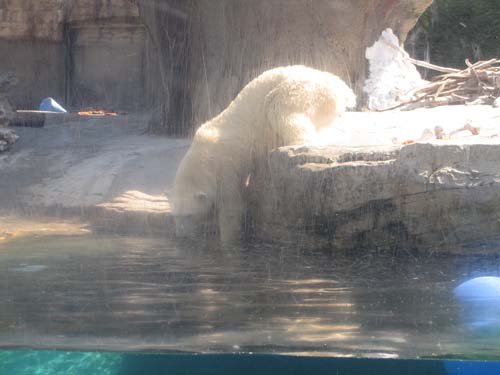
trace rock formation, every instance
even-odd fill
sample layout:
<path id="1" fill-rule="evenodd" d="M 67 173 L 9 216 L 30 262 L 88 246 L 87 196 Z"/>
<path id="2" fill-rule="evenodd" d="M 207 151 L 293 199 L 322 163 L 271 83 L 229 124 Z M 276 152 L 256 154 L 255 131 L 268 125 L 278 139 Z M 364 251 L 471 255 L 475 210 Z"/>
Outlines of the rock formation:
<path id="1" fill-rule="evenodd" d="M 271 237 L 297 241 L 343 250 L 378 249 L 439 249 L 460 250 L 472 243 L 484 243 L 500 236 L 500 174 L 498 168 L 500 157 L 497 123 L 500 112 L 490 106 L 456 106 L 396 113 L 349 113 L 331 134 L 324 136 L 324 146 L 286 147 L 273 152 L 270 159 L 271 173 L 259 198 L 264 223 L 261 228 L 269 231 Z M 416 142 L 420 134 L 428 134 L 432 137 Z M 435 125 L 441 131 L 435 133 L 426 127 Z"/>
<path id="2" fill-rule="evenodd" d="M 14 131 L 10 129 L 0 128 L 0 152 L 6 151 L 7 150 L 15 143 L 18 138 Z"/>
<path id="3" fill-rule="evenodd" d="M 9 100 L 8 95 L 13 86 L 17 85 L 17 80 L 14 74 L 10 72 L 0 74 L 0 127 L 6 127 L 12 119 L 14 115 L 14 112 Z"/>
<path id="4" fill-rule="evenodd" d="M 0 73 L 0 152 L 7 150 L 13 145 L 18 138 L 16 134 L 10 129 L 5 129 L 13 118 L 14 112 L 9 100 L 8 95 L 12 87 L 16 85 L 17 80 L 13 73 Z"/>

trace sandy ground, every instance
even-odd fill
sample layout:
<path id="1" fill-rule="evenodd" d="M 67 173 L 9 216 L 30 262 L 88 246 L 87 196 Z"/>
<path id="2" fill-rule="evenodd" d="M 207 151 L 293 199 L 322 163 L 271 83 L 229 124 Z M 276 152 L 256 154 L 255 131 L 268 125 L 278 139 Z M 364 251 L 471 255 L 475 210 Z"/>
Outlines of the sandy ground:
<path id="1" fill-rule="evenodd" d="M 166 197 L 171 189 L 177 166 L 187 149 L 190 141 L 145 135 L 147 118 L 139 116 L 124 116 L 117 118 L 97 118 L 61 123 L 56 122 L 47 124 L 42 128 L 14 128 L 20 138 L 11 152 L 0 155 L 0 210 L 16 213 L 33 214 L 38 209 L 52 207 L 80 209 L 108 202 L 128 191 L 138 191 L 148 195 Z"/>
<path id="2" fill-rule="evenodd" d="M 19 237 L 32 236 L 42 237 L 45 236 L 60 236 L 83 235 L 91 233 L 86 224 L 79 221 L 63 220 L 57 220 L 46 218 L 43 220 L 37 219 L 21 218 L 14 216 L 0 216 L 0 245 L 4 244 Z"/>
<path id="3" fill-rule="evenodd" d="M 107 229 L 129 233 L 132 228 L 142 233 L 163 232 L 170 216 L 169 194 L 172 187 L 177 166 L 187 150 L 190 142 L 185 139 L 171 139 L 146 134 L 147 116 L 122 116 L 115 118 L 88 118 L 62 122 L 54 119 L 49 119 L 44 128 L 13 128 L 20 138 L 11 151 L 0 154 L 0 242 L 24 235 L 65 234 L 81 233 L 90 221 L 94 229 Z"/>

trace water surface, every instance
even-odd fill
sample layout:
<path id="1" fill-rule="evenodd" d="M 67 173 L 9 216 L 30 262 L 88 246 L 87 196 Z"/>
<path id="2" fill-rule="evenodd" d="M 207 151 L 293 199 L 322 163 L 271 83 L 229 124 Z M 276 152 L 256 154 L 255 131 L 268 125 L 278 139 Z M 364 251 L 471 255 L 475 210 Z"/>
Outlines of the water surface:
<path id="1" fill-rule="evenodd" d="M 0 244 L 0 348 L 49 348 L 54 349 L 224 353 L 239 352 L 394 358 L 455 357 L 500 358 L 500 332 L 490 328 L 477 330 L 469 323 L 475 313 L 453 298 L 453 289 L 463 281 L 481 275 L 500 276 L 500 256 L 426 255 L 411 255 L 402 250 L 396 253 L 365 252 L 346 254 L 333 253 L 327 249 L 320 250 L 304 249 L 297 245 L 255 244 L 236 249 L 221 249 L 196 242 L 177 242 L 163 238 L 146 238 L 115 236 L 76 235 L 70 236 L 25 237 Z"/>

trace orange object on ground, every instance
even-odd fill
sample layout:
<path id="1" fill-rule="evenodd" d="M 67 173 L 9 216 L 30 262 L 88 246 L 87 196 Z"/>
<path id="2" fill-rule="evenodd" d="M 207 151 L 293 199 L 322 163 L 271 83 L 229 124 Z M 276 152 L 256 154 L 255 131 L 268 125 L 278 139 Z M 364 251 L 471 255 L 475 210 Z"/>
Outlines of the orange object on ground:
<path id="1" fill-rule="evenodd" d="M 85 116 L 118 116 L 118 113 L 114 112 L 110 112 L 103 110 L 89 110 L 85 111 L 82 111 L 78 112 L 78 115 Z"/>

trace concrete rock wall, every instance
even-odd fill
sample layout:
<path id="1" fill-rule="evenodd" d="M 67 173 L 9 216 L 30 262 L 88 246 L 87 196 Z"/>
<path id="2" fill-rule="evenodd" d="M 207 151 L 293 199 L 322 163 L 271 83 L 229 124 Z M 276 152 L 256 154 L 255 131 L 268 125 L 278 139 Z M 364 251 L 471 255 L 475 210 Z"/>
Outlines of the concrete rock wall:
<path id="1" fill-rule="evenodd" d="M 0 39 L 19 40 L 32 39 L 60 42 L 64 39 L 64 23 L 106 19 L 138 17 L 138 9 L 133 0 L 14 0 L 3 0 L 0 4 Z"/>
<path id="2" fill-rule="evenodd" d="M 68 2 L 64 0 L 46 0 L 42 1 L 26 0 L 4 0 L 0 5 L 0 38 L 10 40 L 33 39 L 41 39 L 51 41 L 60 41 L 62 37 L 62 25 L 64 18 L 64 4 Z"/>
<path id="3" fill-rule="evenodd" d="M 0 54 L 0 65 L 4 71 L 13 71 L 19 79 L 19 84 L 11 93 L 12 104 L 18 109 L 34 109 L 44 97 L 51 96 L 68 107 L 93 106 L 129 107 L 137 97 L 128 95 L 120 96 L 120 92 L 131 92 L 131 85 L 140 92 L 141 86 L 135 87 L 144 80 L 137 71 L 142 68 L 141 61 L 137 56 L 142 54 L 144 42 L 144 32 L 139 21 L 138 8 L 133 0 L 5 0 L 0 5 L 0 49 L 9 52 Z M 95 41 L 92 51 L 82 51 L 85 39 L 89 42 Z M 90 71 L 96 71 L 94 75 L 82 80 L 80 73 L 86 75 Z M 87 95 L 90 100 L 83 103 L 77 99 Z M 85 30 L 79 34 L 76 30 Z M 119 67 L 113 70 L 113 64 Z"/>

